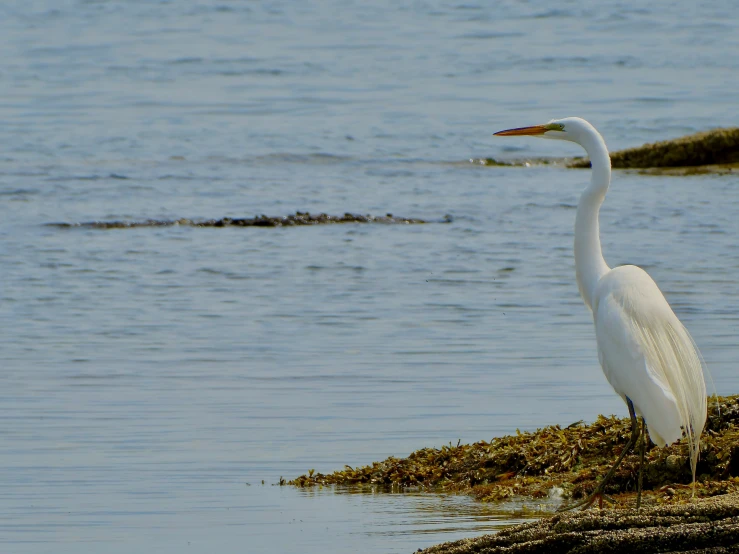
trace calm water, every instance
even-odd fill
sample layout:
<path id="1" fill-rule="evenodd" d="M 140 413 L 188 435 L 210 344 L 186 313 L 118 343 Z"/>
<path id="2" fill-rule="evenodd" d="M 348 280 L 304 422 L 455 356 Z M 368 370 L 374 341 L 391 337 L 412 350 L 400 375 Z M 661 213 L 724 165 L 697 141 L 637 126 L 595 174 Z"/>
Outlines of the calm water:
<path id="1" fill-rule="evenodd" d="M 574 206 L 589 174 L 552 167 L 494 168 L 471 165 L 469 158 L 580 154 L 573 144 L 490 137 L 497 130 L 575 114 L 591 119 L 614 149 L 737 122 L 739 24 L 733 3 L 622 2 L 605 8 L 583 8 L 580 2 L 354 2 L 46 1 L 4 3 L 0 10 L 0 268 L 0 359 L 0 549 L 4 552 L 332 552 L 397 553 L 498 528 L 511 522 L 511 507 L 479 506 L 462 497 L 296 489 L 273 484 L 313 468 L 325 472 L 455 441 L 472 441 L 626 411 L 598 369 L 592 325 L 576 290 L 571 249 Z M 739 308 L 739 201 L 737 176 L 655 177 L 618 173 L 602 213 L 603 243 L 610 264 L 638 263 L 651 272 L 701 347 L 720 394 L 739 393 L 736 336 Z M 450 213 L 453 224 L 257 229 L 148 228 L 107 231 L 48 227 L 49 221 L 283 215 L 297 210 L 405 215 L 438 221 Z"/>

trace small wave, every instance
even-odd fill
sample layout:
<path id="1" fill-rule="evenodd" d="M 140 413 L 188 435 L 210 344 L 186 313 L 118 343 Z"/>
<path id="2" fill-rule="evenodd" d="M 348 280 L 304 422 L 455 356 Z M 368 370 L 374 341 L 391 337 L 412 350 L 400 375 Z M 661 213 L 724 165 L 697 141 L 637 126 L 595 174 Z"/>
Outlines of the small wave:
<path id="1" fill-rule="evenodd" d="M 257 156 L 252 159 L 256 162 L 265 163 L 297 163 L 311 165 L 325 165 L 341 164 L 356 160 L 353 157 L 322 152 L 320 153 L 303 154 L 289 153 L 273 153 Z"/>
<path id="2" fill-rule="evenodd" d="M 520 32 L 477 32 L 473 33 L 470 33 L 458 36 L 457 38 L 465 39 L 480 40 L 487 40 L 503 38 L 512 38 L 524 36 L 524 33 Z"/>

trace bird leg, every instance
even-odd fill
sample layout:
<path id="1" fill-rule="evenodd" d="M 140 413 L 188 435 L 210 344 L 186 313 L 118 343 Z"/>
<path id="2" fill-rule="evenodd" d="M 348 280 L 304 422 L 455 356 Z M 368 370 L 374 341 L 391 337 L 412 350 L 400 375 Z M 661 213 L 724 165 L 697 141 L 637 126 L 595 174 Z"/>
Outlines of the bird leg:
<path id="1" fill-rule="evenodd" d="M 640 443 L 640 457 L 638 477 L 637 496 L 637 502 L 636 507 L 638 512 L 640 509 L 642 492 L 644 459 L 646 447 L 646 422 L 642 416 L 641 421 L 642 421 L 641 432 L 639 439 Z"/>
<path id="2" fill-rule="evenodd" d="M 594 503 L 596 499 L 599 499 L 599 505 L 602 506 L 602 498 L 610 499 L 605 494 L 605 487 L 612 477 L 627 453 L 635 446 L 636 442 L 640 435 L 640 430 L 632 401 L 626 397 L 631 419 L 632 427 L 631 437 L 614 464 L 604 477 L 598 484 L 593 492 L 587 498 L 569 505 L 562 507 L 557 510 L 559 512 L 567 511 L 582 507 L 583 510 L 587 509 Z"/>

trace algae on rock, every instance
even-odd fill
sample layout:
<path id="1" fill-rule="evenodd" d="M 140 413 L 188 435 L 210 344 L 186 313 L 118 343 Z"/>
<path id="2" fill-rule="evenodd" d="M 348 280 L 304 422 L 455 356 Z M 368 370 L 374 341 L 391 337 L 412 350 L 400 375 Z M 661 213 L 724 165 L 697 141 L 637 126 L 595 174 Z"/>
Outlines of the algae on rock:
<path id="1" fill-rule="evenodd" d="M 577 423 L 564 428 L 554 425 L 532 432 L 523 432 L 486 441 L 421 449 L 404 458 L 393 457 L 358 468 L 347 467 L 343 470 L 327 474 L 315 472 L 295 478 L 289 484 L 302 487 L 317 485 L 374 485 L 393 487 L 414 487 L 470 494 L 483 501 L 496 501 L 519 496 L 543 498 L 555 487 L 561 488 L 565 496 L 576 498 L 589 494 L 627 443 L 630 432 L 630 420 L 600 416 L 594 423 L 587 425 Z M 739 490 L 739 396 L 709 400 L 709 414 L 702 440 L 696 491 L 697 496 L 713 496 Z M 650 444 L 646 453 L 644 473 L 645 503 L 672 503 L 688 498 L 692 495 L 692 480 L 686 443 L 681 441 L 664 449 Z M 627 455 L 607 488 L 607 493 L 621 503 L 631 503 L 637 482 L 638 456 L 633 452 Z"/>
<path id="2" fill-rule="evenodd" d="M 739 164 L 739 128 L 721 128 L 686 136 L 671 140 L 662 141 L 619 151 L 610 154 L 612 167 L 626 169 L 686 167 L 735 164 Z M 581 168 L 591 167 L 588 159 L 580 159 L 570 163 L 568 167 Z"/>

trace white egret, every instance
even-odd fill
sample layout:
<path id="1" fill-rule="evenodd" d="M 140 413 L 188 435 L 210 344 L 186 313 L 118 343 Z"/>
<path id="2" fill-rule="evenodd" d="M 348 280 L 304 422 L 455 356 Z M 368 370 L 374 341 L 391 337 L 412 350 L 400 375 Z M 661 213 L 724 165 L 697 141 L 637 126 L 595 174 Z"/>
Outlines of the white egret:
<path id="1" fill-rule="evenodd" d="M 693 339 L 674 313 L 655 282 L 643 269 L 632 265 L 609 268 L 602 255 L 599 233 L 599 211 L 611 181 L 611 166 L 609 154 L 603 138 L 591 124 L 580 118 L 571 117 L 552 121 L 546 124 L 512 129 L 495 133 L 499 136 L 531 136 L 575 142 L 586 150 L 592 165 L 591 183 L 581 195 L 576 212 L 574 246 L 576 278 L 581 296 L 593 315 L 600 364 L 609 383 L 627 404 L 632 422 L 631 438 L 611 469 L 588 498 L 565 508 L 588 507 L 598 498 L 603 498 L 606 485 L 627 452 L 635 445 L 640 433 L 637 415 L 642 417 L 642 429 L 647 423 L 649 435 L 655 444 L 662 447 L 678 440 L 685 434 L 688 441 L 694 489 L 700 439 L 707 416 L 706 388 L 703 373 L 703 363 Z M 641 467 L 645 448 L 642 442 L 637 501 L 637 509 L 641 500 Z"/>

